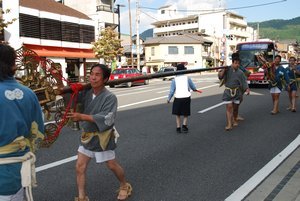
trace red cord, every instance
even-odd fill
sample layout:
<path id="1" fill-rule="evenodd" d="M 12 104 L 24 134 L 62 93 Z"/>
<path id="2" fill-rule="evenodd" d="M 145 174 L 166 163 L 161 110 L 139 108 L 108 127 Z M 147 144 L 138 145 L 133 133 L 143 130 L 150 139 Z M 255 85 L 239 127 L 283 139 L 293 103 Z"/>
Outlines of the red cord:
<path id="1" fill-rule="evenodd" d="M 41 65 L 44 70 L 51 73 L 52 76 L 63 81 L 67 82 L 68 86 L 69 85 L 73 92 L 72 91 L 71 97 L 68 103 L 64 114 L 61 121 L 58 126 L 56 130 L 52 136 L 46 136 L 44 140 L 45 141 L 50 143 L 56 140 L 59 135 L 61 130 L 65 124 L 66 121 L 68 120 L 67 115 L 69 112 L 73 102 L 73 111 L 76 112 L 77 101 L 78 93 L 83 90 L 83 85 L 80 83 L 70 83 L 69 80 L 68 80 L 62 76 L 62 72 L 57 70 L 54 66 L 51 65 L 51 68 L 47 69 L 46 63 L 47 65 L 47 59 L 40 58 L 36 60 L 39 60 L 41 63 Z M 58 72 L 53 72 L 56 71 Z"/>

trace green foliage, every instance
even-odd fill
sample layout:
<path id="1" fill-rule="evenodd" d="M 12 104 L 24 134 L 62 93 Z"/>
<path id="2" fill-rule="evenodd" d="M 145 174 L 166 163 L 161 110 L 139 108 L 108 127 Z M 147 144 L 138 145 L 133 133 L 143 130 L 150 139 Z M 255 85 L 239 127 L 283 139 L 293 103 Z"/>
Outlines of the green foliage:
<path id="1" fill-rule="evenodd" d="M 291 39 L 295 40 L 300 41 L 300 17 L 299 17 L 288 20 L 272 20 L 261 22 L 259 23 L 259 27 L 260 37 L 263 38 L 269 38 L 275 40 L 282 40 Z M 249 23 L 247 24 L 255 29 L 257 29 L 257 22 L 252 22 L 254 23 Z"/>
<path id="2" fill-rule="evenodd" d="M 8 25 L 13 23 L 13 22 L 17 20 L 15 19 L 10 20 L 12 21 L 5 21 L 3 18 L 3 14 L 6 14 L 10 12 L 10 11 L 9 9 L 5 10 L 2 10 L 2 5 L 0 8 L 0 13 L 1 11 L 0 16 L 0 33 L 2 33 L 3 29 L 7 27 Z M 2 1 L 0 0 L 0 4 L 2 4 Z"/>
<path id="3" fill-rule="evenodd" d="M 100 36 L 97 41 L 93 42 L 93 46 L 92 48 L 97 58 L 103 58 L 107 64 L 115 60 L 117 56 L 118 56 L 122 55 L 123 49 L 121 45 L 121 40 L 118 39 L 118 35 L 117 34 L 112 28 L 108 27 L 101 31 Z"/>

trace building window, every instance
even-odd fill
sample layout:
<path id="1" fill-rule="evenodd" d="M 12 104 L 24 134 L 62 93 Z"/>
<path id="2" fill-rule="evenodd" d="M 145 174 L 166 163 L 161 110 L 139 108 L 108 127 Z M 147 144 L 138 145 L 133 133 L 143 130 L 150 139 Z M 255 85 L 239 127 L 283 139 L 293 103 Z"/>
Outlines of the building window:
<path id="1" fill-rule="evenodd" d="M 192 46 L 184 46 L 184 54 L 194 54 L 194 47 Z"/>
<path id="2" fill-rule="evenodd" d="M 79 43 L 80 41 L 80 29 L 79 24 L 72 23 L 68 22 L 62 22 L 62 41 L 75 42 Z"/>
<path id="3" fill-rule="evenodd" d="M 19 16 L 20 32 L 20 36 L 26 37 L 39 38 L 40 38 L 40 18 L 39 18 L 35 16 L 24 14 L 20 13 Z"/>
<path id="4" fill-rule="evenodd" d="M 161 14 L 165 14 L 165 10 L 161 10 Z"/>
<path id="5" fill-rule="evenodd" d="M 19 17 L 20 21 L 20 36 L 27 37 L 44 39 L 49 40 L 53 40 L 73 42 L 82 43 L 92 43 L 95 39 L 94 26 L 75 24 L 77 23 L 63 22 L 56 20 L 45 18 L 39 18 L 35 16 L 20 13 Z"/>
<path id="6" fill-rule="evenodd" d="M 155 56 L 155 47 L 151 47 L 151 56 Z"/>
<path id="7" fill-rule="evenodd" d="M 95 34 L 94 27 L 92 26 L 84 25 L 80 25 L 80 42 L 83 43 L 90 43 L 94 41 L 95 41 Z"/>
<path id="8" fill-rule="evenodd" d="M 61 26 L 61 22 L 57 20 L 42 18 L 40 18 L 41 28 L 41 39 L 54 40 L 60 40 L 62 39 Z"/>
<path id="9" fill-rule="evenodd" d="M 168 46 L 168 54 L 178 54 L 178 47 L 176 46 Z"/>
<path id="10" fill-rule="evenodd" d="M 209 52 L 208 51 L 209 46 L 205 45 L 201 46 L 203 47 L 203 51 L 205 52 Z"/>

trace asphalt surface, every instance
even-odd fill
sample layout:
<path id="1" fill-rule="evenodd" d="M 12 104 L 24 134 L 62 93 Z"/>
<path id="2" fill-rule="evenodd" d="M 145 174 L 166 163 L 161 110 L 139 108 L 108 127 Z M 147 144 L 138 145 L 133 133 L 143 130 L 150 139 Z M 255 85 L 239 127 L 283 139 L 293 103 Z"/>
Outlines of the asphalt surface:
<path id="1" fill-rule="evenodd" d="M 116 126 L 121 135 L 116 152 L 118 160 L 125 170 L 128 181 L 132 184 L 134 191 L 129 200 L 134 201 L 217 201 L 224 200 L 239 188 L 293 141 L 298 136 L 300 128 L 299 119 L 299 112 L 293 113 L 286 111 L 287 99 L 286 93 L 282 93 L 280 105 L 281 112 L 277 115 L 270 115 L 271 107 L 271 98 L 266 88 L 254 88 L 251 96 L 245 96 L 239 112 L 246 119 L 230 132 L 224 130 L 225 124 L 225 106 L 223 105 L 203 113 L 197 113 L 221 102 L 221 94 L 223 89 L 218 87 L 212 79 L 205 79 L 210 76 L 203 75 L 200 77 L 192 77 L 199 88 L 203 87 L 203 94 L 193 94 L 192 103 L 192 111 L 188 125 L 190 130 L 189 134 L 176 134 L 175 117 L 171 115 L 172 104 L 166 104 L 166 92 L 158 94 L 157 90 L 168 90 L 170 82 L 153 81 L 147 86 L 137 86 L 128 90 L 122 88 L 112 89 L 118 96 L 120 106 L 140 101 L 153 99 L 154 101 L 121 108 L 118 113 Z M 37 155 L 37 171 L 38 187 L 34 189 L 34 199 L 40 201 L 72 201 L 77 194 L 75 172 L 75 157 L 78 145 L 79 132 L 65 127 L 59 138 L 51 148 L 40 150 Z M 91 201 L 107 201 L 116 200 L 116 191 L 118 187 L 118 183 L 113 174 L 102 164 L 98 165 L 92 160 L 87 173 L 87 192 Z M 44 166 L 65 159 L 70 161 L 53 167 Z M 134 94 L 125 95 L 129 91 Z"/>

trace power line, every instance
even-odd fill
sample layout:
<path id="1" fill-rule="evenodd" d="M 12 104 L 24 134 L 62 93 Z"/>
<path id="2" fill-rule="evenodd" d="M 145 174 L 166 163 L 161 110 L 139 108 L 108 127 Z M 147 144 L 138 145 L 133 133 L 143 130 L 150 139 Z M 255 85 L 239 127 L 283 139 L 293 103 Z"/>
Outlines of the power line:
<path id="1" fill-rule="evenodd" d="M 157 21 L 161 21 L 156 18 L 141 10 L 140 11 L 140 12 L 155 20 Z"/>
<path id="2" fill-rule="evenodd" d="M 288 0 L 282 0 L 278 1 L 275 1 L 267 3 L 251 5 L 247 6 L 236 7 L 220 9 L 208 9 L 192 10 L 177 10 L 175 11 L 182 12 L 195 12 L 208 11 L 213 13 L 216 12 L 220 12 L 228 10 L 234 10 L 250 8 L 257 7 L 265 6 L 274 4 L 281 3 L 286 1 Z M 159 10 L 159 8 L 144 7 L 140 7 L 140 8 L 150 10 Z M 168 11 L 167 9 L 166 11 Z"/>

